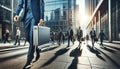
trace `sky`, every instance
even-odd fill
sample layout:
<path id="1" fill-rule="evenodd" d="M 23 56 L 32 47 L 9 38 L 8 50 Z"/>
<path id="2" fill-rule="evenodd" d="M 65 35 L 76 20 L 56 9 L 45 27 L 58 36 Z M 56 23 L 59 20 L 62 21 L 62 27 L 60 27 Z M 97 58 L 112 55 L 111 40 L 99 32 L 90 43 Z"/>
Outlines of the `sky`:
<path id="1" fill-rule="evenodd" d="M 85 31 L 83 32 L 86 32 L 86 25 L 88 17 L 85 13 L 85 0 L 77 0 L 77 4 L 79 5 L 80 17 L 80 24 L 81 28 Z"/>
<path id="2" fill-rule="evenodd" d="M 81 24 L 86 21 L 84 20 L 86 19 L 85 16 L 85 2 L 84 1 L 86 0 L 77 0 L 77 3 L 79 6 L 80 18 L 80 22 Z"/>
<path id="3" fill-rule="evenodd" d="M 81 14 L 84 13 L 85 5 L 84 7 L 85 3 L 84 1 L 86 0 L 77 0 L 77 4 L 80 6 L 79 9 Z M 83 10 L 80 9 L 81 7 L 82 9 Z"/>

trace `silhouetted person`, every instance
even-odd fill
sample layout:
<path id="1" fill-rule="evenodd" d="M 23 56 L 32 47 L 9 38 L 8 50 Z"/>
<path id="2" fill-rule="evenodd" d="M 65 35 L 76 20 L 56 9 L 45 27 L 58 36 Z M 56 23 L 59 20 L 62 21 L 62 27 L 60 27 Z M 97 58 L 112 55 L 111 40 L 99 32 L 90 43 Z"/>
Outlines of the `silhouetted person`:
<path id="1" fill-rule="evenodd" d="M 43 24 L 44 20 L 43 22 L 44 16 L 44 0 L 19 0 L 18 7 L 16 11 L 16 16 L 15 14 L 14 20 L 15 22 L 19 22 L 20 17 L 19 16 L 20 13 L 23 8 L 23 18 L 20 20 L 23 22 L 24 26 L 25 34 L 26 38 L 30 45 L 29 48 L 27 57 L 27 61 L 24 67 L 25 68 L 29 68 L 31 65 L 32 59 L 33 61 L 35 50 L 36 52 L 36 56 L 35 61 L 37 61 L 39 59 L 40 55 L 40 53 L 39 55 L 40 51 L 37 45 L 36 48 L 33 44 L 33 26 L 38 25 L 39 22 L 43 27 L 44 22 Z M 42 31 L 41 33 L 43 33 Z"/>
<path id="2" fill-rule="evenodd" d="M 88 44 L 89 36 L 87 33 L 86 38 L 86 44 Z"/>
<path id="3" fill-rule="evenodd" d="M 18 42 L 18 45 L 20 45 L 20 37 L 21 31 L 20 33 L 19 27 L 16 27 L 16 39 L 14 44 L 15 46 Z"/>
<path id="4" fill-rule="evenodd" d="M 100 43 L 101 41 L 100 45 L 103 46 L 103 42 L 105 35 L 102 29 L 99 34 L 98 38 L 100 38 Z"/>
<path id="5" fill-rule="evenodd" d="M 58 35 L 58 44 L 60 47 L 62 38 L 62 33 L 61 28 L 59 28 Z"/>
<path id="6" fill-rule="evenodd" d="M 73 38 L 73 29 L 72 31 L 71 27 L 69 27 L 67 32 L 68 40 L 68 48 L 70 45 L 70 39 L 74 45 Z"/>
<path id="7" fill-rule="evenodd" d="M 55 32 L 52 31 L 51 35 L 51 39 L 53 45 L 54 44 L 55 36 Z"/>
<path id="8" fill-rule="evenodd" d="M 79 47 L 82 41 L 81 40 L 81 39 L 83 36 L 83 32 L 80 26 L 79 25 L 79 29 L 77 31 L 77 39 L 79 42 Z"/>
<path id="9" fill-rule="evenodd" d="M 65 33 L 62 33 L 62 39 L 64 45 L 65 42 Z"/>
<path id="10" fill-rule="evenodd" d="M 5 38 L 4 43 L 6 43 L 6 40 L 9 44 L 11 42 L 8 40 L 10 33 L 9 35 L 9 30 L 7 28 L 5 31 Z"/>
<path id="11" fill-rule="evenodd" d="M 90 33 L 92 44 L 92 49 L 94 46 L 96 35 L 96 33 L 93 27 L 91 31 L 90 32 Z"/>

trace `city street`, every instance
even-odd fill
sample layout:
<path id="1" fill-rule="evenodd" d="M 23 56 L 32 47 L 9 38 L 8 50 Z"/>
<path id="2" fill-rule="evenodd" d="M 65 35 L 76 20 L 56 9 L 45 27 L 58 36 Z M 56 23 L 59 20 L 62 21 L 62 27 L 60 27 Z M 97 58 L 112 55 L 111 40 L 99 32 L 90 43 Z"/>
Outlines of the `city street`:
<path id="1" fill-rule="evenodd" d="M 0 0 L 0 69 L 21 69 L 25 68 L 34 69 L 120 69 L 120 0 Z M 76 41 L 74 43 L 70 42 L 72 41 Z M 85 41 L 84 40 L 89 40 L 87 41 L 89 42 Z M 39 47 L 34 47 L 34 46 L 38 46 Z M 60 42 L 62 41 L 63 43 Z M 80 42 L 81 44 L 78 43 Z"/>
<path id="2" fill-rule="evenodd" d="M 32 65 L 31 69 L 119 69 L 120 67 L 120 50 L 120 46 L 119 44 L 105 43 L 104 42 L 104 47 L 99 47 L 101 46 L 97 43 L 95 44 L 95 48 L 93 49 L 91 48 L 91 44 L 89 41 L 89 45 L 84 44 L 84 42 L 83 42 L 81 47 L 78 48 L 78 44 L 77 40 L 73 46 L 72 44 L 72 42 L 70 47 L 67 47 L 67 43 L 63 44 L 60 46 L 56 45 L 58 44 L 52 45 L 50 43 L 50 45 L 44 48 L 42 48 L 42 52 L 40 54 L 40 59 L 32 64 Z M 26 62 L 28 48 L 28 44 L 27 46 L 15 46 L 11 43 L 12 44 L 6 43 L 8 44 L 2 44 L 1 42 L 0 47 L 0 69 L 22 69 Z"/>

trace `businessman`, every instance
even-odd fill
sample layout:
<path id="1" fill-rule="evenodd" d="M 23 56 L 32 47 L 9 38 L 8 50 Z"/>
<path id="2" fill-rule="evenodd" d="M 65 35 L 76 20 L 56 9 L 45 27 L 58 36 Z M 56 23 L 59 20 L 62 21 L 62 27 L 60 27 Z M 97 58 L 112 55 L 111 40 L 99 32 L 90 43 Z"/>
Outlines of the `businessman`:
<path id="1" fill-rule="evenodd" d="M 96 35 L 96 33 L 93 27 L 91 31 L 90 32 L 90 33 L 92 44 L 92 49 L 94 46 Z"/>
<path id="2" fill-rule="evenodd" d="M 77 31 L 77 39 L 79 42 L 79 47 L 80 45 L 81 43 L 82 45 L 82 41 L 81 41 L 83 36 L 83 32 L 81 28 L 81 26 L 79 26 L 79 29 Z"/>
<path id="3" fill-rule="evenodd" d="M 70 45 L 70 39 L 74 45 L 73 37 L 73 33 L 74 34 L 72 29 L 70 28 L 72 27 L 69 27 L 67 32 L 68 40 L 68 48 Z"/>
<path id="4" fill-rule="evenodd" d="M 15 23 L 16 22 L 19 22 L 20 20 L 20 16 L 19 15 L 22 9 L 23 9 L 22 16 L 23 14 L 23 16 L 21 20 L 24 24 L 24 29 L 26 38 L 30 45 L 29 48 L 27 57 L 27 61 L 24 67 L 24 69 L 26 69 L 30 67 L 31 65 L 31 63 L 34 57 L 34 53 L 36 50 L 36 59 L 34 60 L 38 60 L 40 56 L 40 51 L 38 47 L 35 49 L 35 46 L 33 44 L 33 27 L 34 25 L 38 25 L 39 22 L 40 24 L 41 18 L 43 21 L 44 15 L 44 1 L 42 0 L 19 0 L 19 4 L 17 10 L 16 9 L 16 14 L 14 18 Z"/>

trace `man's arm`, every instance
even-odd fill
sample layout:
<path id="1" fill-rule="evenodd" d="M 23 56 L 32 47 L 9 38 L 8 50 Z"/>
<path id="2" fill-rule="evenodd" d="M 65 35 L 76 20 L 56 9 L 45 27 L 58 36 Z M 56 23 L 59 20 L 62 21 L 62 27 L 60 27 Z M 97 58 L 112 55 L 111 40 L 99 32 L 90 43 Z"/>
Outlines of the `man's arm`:
<path id="1" fill-rule="evenodd" d="M 18 16 L 23 7 L 24 1 L 23 0 L 19 0 L 19 2 L 18 7 L 16 11 L 16 15 Z"/>
<path id="2" fill-rule="evenodd" d="M 40 19 L 44 19 L 44 1 L 42 0 L 38 1 L 40 2 L 39 5 L 40 3 L 39 7 L 40 5 L 40 16 L 39 14 L 40 18 Z"/>
<path id="3" fill-rule="evenodd" d="M 17 22 L 19 22 L 19 15 L 23 7 L 24 1 L 23 0 L 19 0 L 18 9 L 17 7 L 15 18 L 14 16 L 14 21 Z"/>

